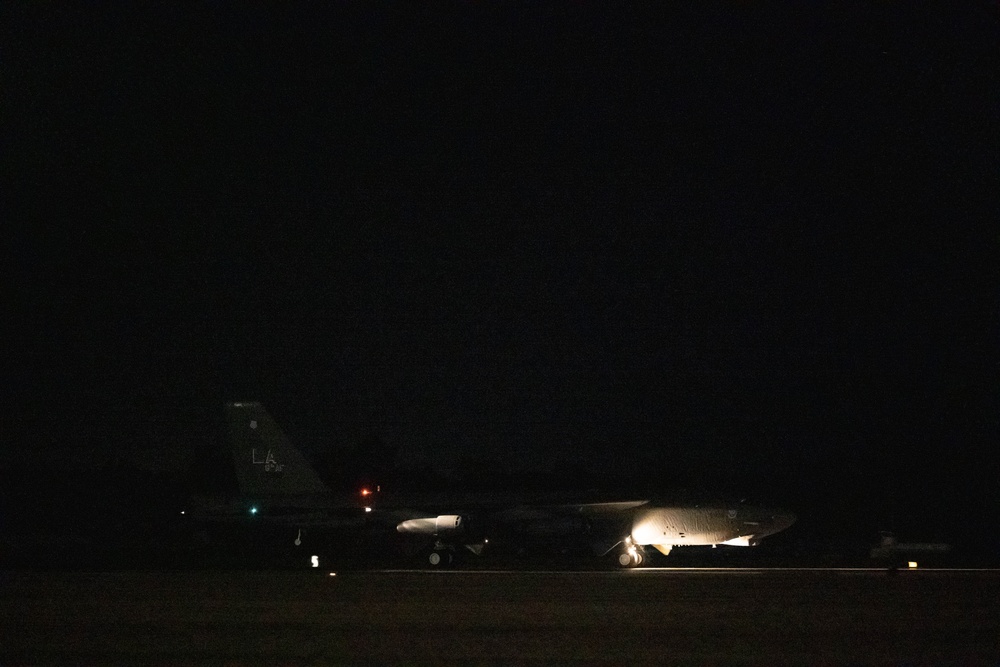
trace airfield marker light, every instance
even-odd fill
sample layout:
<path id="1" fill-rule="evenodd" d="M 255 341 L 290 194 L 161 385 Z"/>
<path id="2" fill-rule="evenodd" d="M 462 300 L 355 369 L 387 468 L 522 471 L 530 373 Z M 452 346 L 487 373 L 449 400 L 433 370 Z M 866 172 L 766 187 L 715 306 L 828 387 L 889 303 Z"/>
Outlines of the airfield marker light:
<path id="1" fill-rule="evenodd" d="M 319 559 L 318 555 L 313 555 L 310 560 L 312 568 L 318 568 L 319 564 Z"/>
<path id="2" fill-rule="evenodd" d="M 372 510 L 373 509 L 369 506 L 367 506 L 363 509 L 366 513 L 370 513 Z"/>
<path id="3" fill-rule="evenodd" d="M 916 569 L 918 567 L 918 563 L 915 561 L 909 561 L 908 564 L 908 568 L 912 569 Z"/>
<path id="4" fill-rule="evenodd" d="M 330 572 L 328 576 L 333 577 L 337 576 L 335 572 Z"/>
<path id="5" fill-rule="evenodd" d="M 258 512 L 258 508 L 255 506 L 251 506 L 249 513 L 252 515 L 256 515 Z"/>

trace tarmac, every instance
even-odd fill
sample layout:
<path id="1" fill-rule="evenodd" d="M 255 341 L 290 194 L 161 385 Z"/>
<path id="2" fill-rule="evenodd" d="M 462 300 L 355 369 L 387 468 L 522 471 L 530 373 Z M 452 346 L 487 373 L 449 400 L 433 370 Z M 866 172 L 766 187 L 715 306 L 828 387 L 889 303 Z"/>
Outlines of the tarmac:
<path id="1" fill-rule="evenodd" d="M 264 665 L 371 664 L 520 664 L 971 665 L 1000 665 L 1000 570 L 906 570 L 892 574 L 876 569 L 648 569 L 619 571 L 344 571 L 26 572 L 0 571 L 0 664 Z"/>

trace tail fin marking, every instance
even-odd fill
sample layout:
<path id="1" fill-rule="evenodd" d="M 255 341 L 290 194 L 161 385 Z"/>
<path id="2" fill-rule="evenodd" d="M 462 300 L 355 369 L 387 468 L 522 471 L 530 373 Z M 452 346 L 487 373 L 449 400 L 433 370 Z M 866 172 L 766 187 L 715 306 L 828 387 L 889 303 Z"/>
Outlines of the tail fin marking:
<path id="1" fill-rule="evenodd" d="M 329 489 L 321 480 L 300 451 L 293 447 L 275 421 L 259 402 L 234 402 L 226 405 L 226 413 L 237 478 L 242 494 L 252 496 L 297 496 L 329 493 Z"/>

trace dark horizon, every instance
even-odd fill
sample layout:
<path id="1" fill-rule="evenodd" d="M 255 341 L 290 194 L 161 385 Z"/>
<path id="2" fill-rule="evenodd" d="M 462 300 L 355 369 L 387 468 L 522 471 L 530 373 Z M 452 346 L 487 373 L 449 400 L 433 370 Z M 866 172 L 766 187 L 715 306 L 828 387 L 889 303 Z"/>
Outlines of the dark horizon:
<path id="1" fill-rule="evenodd" d="M 4 393 L 5 472 L 16 476 L 18 457 L 121 462 L 156 474 L 177 472 L 189 452 L 218 445 L 220 407 L 228 400 L 260 399 L 311 458 L 377 438 L 395 453 L 399 467 L 443 472 L 461 466 L 639 481 L 647 487 L 765 496 L 833 527 L 918 516 L 990 539 L 1000 510 L 997 257 L 997 6 L 983 1 L 958 8 L 885 2 L 803 8 L 793 3 L 711 3 L 649 7 L 514 5 L 243 6 L 98 8 L 17 4 L 7 8 L 13 121 L 6 130 L 14 294 L 6 339 L 10 370 Z"/>

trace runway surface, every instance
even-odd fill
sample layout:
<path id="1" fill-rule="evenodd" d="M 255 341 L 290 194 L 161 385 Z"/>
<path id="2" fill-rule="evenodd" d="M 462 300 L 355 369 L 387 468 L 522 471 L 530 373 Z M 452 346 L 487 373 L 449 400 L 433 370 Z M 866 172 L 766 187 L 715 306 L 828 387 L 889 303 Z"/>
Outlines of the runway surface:
<path id="1" fill-rule="evenodd" d="M 595 664 L 920 664 L 1000 665 L 1000 571 L 915 570 L 889 575 L 883 570 L 847 569 L 646 569 L 608 572 L 414 571 L 347 572 L 244 572 L 0 573 L 0 664 L 270 664 L 447 663 L 478 664 L 574 663 Z"/>

